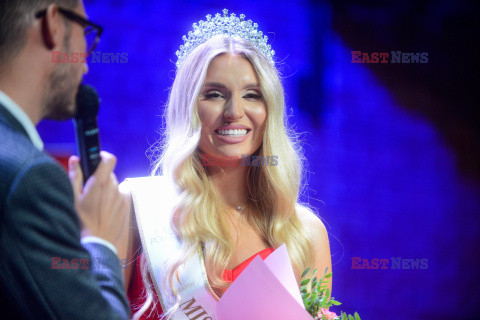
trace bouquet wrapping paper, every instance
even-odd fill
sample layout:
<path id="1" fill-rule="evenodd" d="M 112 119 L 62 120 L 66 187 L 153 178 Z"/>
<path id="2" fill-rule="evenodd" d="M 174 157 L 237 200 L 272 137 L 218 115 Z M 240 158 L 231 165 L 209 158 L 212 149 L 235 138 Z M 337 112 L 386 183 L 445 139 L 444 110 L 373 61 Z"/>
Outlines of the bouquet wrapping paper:
<path id="1" fill-rule="evenodd" d="M 286 247 L 284 244 L 271 253 L 264 261 L 258 255 L 231 285 L 218 302 L 216 306 L 216 316 L 217 320 L 264 320 L 268 319 L 283 320 L 311 320 L 313 319 L 305 309 L 303 302 Z"/>

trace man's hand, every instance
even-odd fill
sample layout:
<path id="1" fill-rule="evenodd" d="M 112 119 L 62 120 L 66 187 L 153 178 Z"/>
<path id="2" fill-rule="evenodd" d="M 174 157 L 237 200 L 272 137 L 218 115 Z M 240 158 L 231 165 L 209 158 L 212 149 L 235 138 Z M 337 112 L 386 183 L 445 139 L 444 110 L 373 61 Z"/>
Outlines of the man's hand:
<path id="1" fill-rule="evenodd" d="M 129 218 L 130 200 L 124 195 L 119 192 L 117 179 L 113 171 L 116 165 L 116 160 L 115 156 L 102 150 L 101 155 L 102 160 L 98 166 L 94 174 L 88 179 L 84 187 L 83 184 L 83 177 L 79 158 L 75 156 L 71 156 L 69 160 L 69 176 L 73 188 L 75 199 L 75 207 L 83 226 L 82 236 L 95 236 L 110 242 L 116 247 L 118 251 L 123 251 L 126 245 L 125 228 Z"/>

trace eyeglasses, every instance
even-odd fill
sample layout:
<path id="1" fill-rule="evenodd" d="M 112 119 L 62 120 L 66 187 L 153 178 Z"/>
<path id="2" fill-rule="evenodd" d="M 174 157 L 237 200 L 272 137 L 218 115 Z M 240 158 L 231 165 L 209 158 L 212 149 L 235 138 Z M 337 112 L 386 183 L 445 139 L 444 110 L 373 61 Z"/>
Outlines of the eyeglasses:
<path id="1" fill-rule="evenodd" d="M 84 34 L 87 45 L 87 54 L 90 55 L 96 47 L 100 40 L 100 37 L 103 32 L 103 27 L 95 23 L 84 18 L 71 10 L 65 9 L 59 7 L 58 9 L 60 13 L 61 13 L 67 18 L 71 20 L 80 24 L 84 29 Z M 35 15 L 36 18 L 40 18 L 46 14 L 47 10 L 46 9 L 38 12 Z"/>

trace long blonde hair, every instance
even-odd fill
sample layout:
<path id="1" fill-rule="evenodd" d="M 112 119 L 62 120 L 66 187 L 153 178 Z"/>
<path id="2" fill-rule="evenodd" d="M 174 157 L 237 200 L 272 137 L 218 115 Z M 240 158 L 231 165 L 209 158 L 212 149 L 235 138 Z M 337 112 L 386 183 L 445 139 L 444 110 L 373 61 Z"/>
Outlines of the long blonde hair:
<path id="1" fill-rule="evenodd" d="M 227 229 L 226 205 L 217 194 L 210 178 L 201 162 L 198 148 L 201 126 L 197 111 L 197 101 L 206 77 L 208 67 L 214 58 L 222 54 L 230 54 L 241 55 L 251 63 L 258 77 L 267 109 L 267 117 L 262 146 L 254 154 L 261 156 L 278 156 L 277 166 L 250 166 L 248 172 L 248 206 L 254 210 L 248 210 L 247 217 L 250 224 L 270 246 L 276 248 L 285 243 L 296 274 L 313 263 L 313 252 L 310 236 L 298 217 L 300 210 L 310 210 L 307 206 L 300 204 L 298 200 L 302 178 L 304 159 L 295 133 L 289 129 L 285 112 L 284 92 L 278 72 L 258 50 L 254 45 L 242 39 L 219 35 L 198 46 L 185 60 L 177 72 L 171 91 L 165 114 L 166 126 L 160 156 L 155 161 L 152 175 L 161 174 L 167 177 L 181 192 L 181 199 L 172 215 L 171 227 L 182 244 L 178 258 L 169 266 L 166 278 L 172 292 L 175 271 L 190 257 L 196 252 L 200 244 L 203 247 L 208 278 L 213 287 L 224 289 L 229 285 L 221 278 L 233 253 L 234 247 L 233 240 Z M 151 285 L 145 263 L 142 271 L 148 299 L 135 318 L 148 309 L 152 299 Z M 176 292 L 177 304 L 169 310 L 164 310 L 166 318 L 174 313 L 179 305 L 180 297 Z"/>

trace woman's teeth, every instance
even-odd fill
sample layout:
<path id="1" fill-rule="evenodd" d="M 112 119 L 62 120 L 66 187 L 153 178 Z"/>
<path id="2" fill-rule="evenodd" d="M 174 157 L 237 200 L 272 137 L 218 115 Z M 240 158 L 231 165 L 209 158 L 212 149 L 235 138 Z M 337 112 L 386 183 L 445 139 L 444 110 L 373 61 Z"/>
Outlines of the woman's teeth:
<path id="1" fill-rule="evenodd" d="M 236 129 L 234 130 L 217 130 L 217 131 L 220 135 L 227 136 L 243 136 L 247 134 L 247 130 L 245 129 Z"/>

